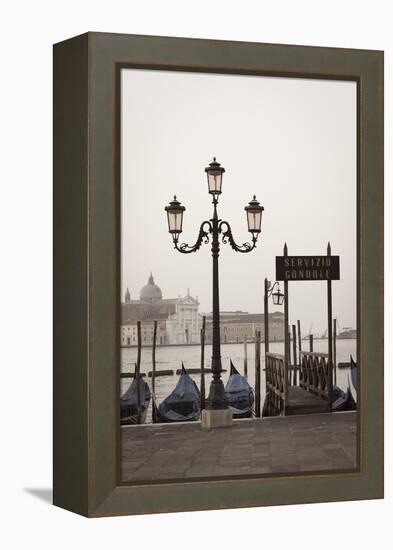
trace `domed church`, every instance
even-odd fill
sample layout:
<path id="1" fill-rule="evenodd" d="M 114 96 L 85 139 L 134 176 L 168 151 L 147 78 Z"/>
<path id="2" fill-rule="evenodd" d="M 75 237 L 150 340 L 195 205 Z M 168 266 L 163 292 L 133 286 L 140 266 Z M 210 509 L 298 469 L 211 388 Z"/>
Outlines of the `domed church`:
<path id="1" fill-rule="evenodd" d="M 133 300 L 128 287 L 125 295 L 125 299 L 121 306 L 121 346 L 137 345 L 137 320 L 141 321 L 142 344 L 150 345 L 153 340 L 154 321 L 157 320 L 157 345 L 200 343 L 200 331 L 202 323 L 202 317 L 199 313 L 199 299 L 191 296 L 188 289 L 187 296 L 175 298 L 163 298 L 161 289 L 155 282 L 151 272 L 147 284 L 142 287 L 139 294 L 139 300 Z"/>
<path id="2" fill-rule="evenodd" d="M 154 283 L 154 279 L 152 273 L 151 273 L 147 283 L 140 291 L 140 301 L 152 303 L 157 301 L 162 300 L 162 292 L 160 288 Z"/>

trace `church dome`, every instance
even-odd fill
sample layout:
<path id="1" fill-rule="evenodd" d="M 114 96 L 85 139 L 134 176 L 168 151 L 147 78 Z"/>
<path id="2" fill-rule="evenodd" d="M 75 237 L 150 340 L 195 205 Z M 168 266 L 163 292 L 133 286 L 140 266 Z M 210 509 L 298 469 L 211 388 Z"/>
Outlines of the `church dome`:
<path id="1" fill-rule="evenodd" d="M 141 289 L 140 294 L 140 301 L 147 301 L 151 302 L 161 300 L 162 298 L 162 294 L 161 290 L 154 282 L 152 274 L 151 273 L 147 284 Z"/>

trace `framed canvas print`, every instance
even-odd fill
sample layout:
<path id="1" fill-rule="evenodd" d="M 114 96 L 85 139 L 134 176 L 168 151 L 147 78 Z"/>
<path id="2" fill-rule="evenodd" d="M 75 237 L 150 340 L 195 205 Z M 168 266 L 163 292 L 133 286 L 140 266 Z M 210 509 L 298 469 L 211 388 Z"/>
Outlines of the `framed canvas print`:
<path id="1" fill-rule="evenodd" d="M 89 517 L 376 498 L 383 497 L 383 52 L 97 33 L 89 33 L 54 45 L 54 504 Z"/>

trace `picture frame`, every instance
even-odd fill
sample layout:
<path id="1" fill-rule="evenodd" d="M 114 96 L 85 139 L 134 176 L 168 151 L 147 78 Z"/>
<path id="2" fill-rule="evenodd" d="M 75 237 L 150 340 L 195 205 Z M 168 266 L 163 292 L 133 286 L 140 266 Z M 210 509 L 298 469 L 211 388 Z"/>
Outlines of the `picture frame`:
<path id="1" fill-rule="evenodd" d="M 170 512 L 379 498 L 383 498 L 383 52 L 378 51 L 252 43 L 90 32 L 54 45 L 54 342 L 53 423 L 53 484 L 55 505 L 89 517 Z M 284 474 L 243 479 L 211 479 L 200 481 L 123 484 L 119 479 L 119 360 L 120 228 L 120 149 L 119 80 L 121 67 L 241 75 L 251 75 L 355 81 L 357 85 L 357 296 L 359 377 L 358 452 L 359 465 L 356 472 L 297 475 Z"/>

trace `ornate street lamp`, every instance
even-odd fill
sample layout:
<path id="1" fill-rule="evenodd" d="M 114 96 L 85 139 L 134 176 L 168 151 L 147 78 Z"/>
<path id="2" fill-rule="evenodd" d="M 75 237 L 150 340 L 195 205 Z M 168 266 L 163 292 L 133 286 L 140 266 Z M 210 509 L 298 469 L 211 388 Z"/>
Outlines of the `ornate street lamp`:
<path id="1" fill-rule="evenodd" d="M 175 194 L 173 199 L 170 203 L 165 209 L 167 213 L 168 221 L 168 226 L 169 232 L 173 235 L 179 235 L 182 231 L 183 217 L 183 213 L 185 209 L 177 199 Z"/>
<path id="2" fill-rule="evenodd" d="M 279 284 L 277 281 L 271 290 L 269 296 L 270 294 L 272 295 L 273 303 L 274 305 L 278 305 L 280 306 L 283 304 L 284 300 L 284 294 L 280 292 Z M 274 287 L 277 283 L 277 288 L 276 292 L 273 292 Z"/>
<path id="3" fill-rule="evenodd" d="M 210 194 L 217 196 L 221 194 L 222 182 L 223 172 L 224 174 L 225 170 L 216 160 L 216 157 L 214 157 L 212 162 L 204 169 L 207 175 L 208 189 Z"/>
<path id="4" fill-rule="evenodd" d="M 218 218 L 217 209 L 219 195 L 222 191 L 222 180 L 225 169 L 214 159 L 205 170 L 207 175 L 208 191 L 213 196 L 213 214 L 211 219 L 203 221 L 200 227 L 199 234 L 195 244 L 190 246 L 186 243 L 179 244 L 179 236 L 182 230 L 183 213 L 185 209 L 176 198 L 165 208 L 168 216 L 168 229 L 172 236 L 175 249 L 184 254 L 196 252 L 201 247 L 202 243 L 209 243 L 210 238 L 213 263 L 212 327 L 212 361 L 211 365 L 213 377 L 206 403 L 206 409 L 211 411 L 228 409 L 224 387 L 221 377 L 220 322 L 219 295 L 219 282 L 218 261 L 220 249 L 220 239 L 224 244 L 228 243 L 237 252 L 246 253 L 250 252 L 255 248 L 261 228 L 261 221 L 263 208 L 257 200 L 255 196 L 245 208 L 247 213 L 248 229 L 252 236 L 251 243 L 247 242 L 239 245 L 234 240 L 229 223 Z"/>
<path id="5" fill-rule="evenodd" d="M 247 214 L 248 230 L 253 234 L 257 234 L 261 232 L 262 213 L 264 209 L 256 199 L 256 197 L 254 194 L 253 199 L 245 208 Z"/>

